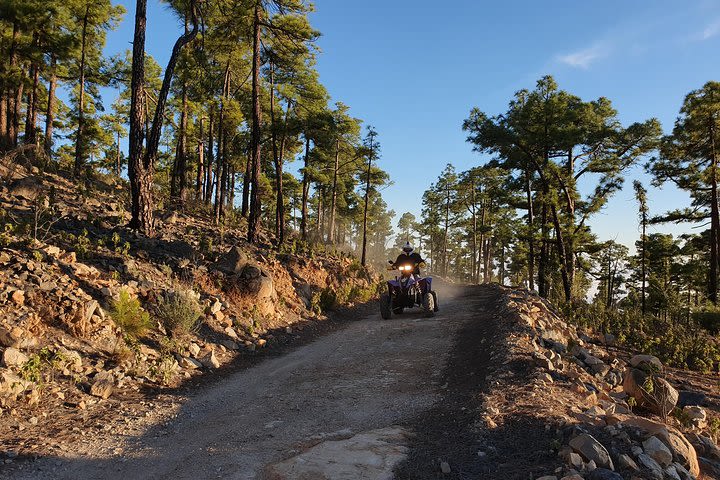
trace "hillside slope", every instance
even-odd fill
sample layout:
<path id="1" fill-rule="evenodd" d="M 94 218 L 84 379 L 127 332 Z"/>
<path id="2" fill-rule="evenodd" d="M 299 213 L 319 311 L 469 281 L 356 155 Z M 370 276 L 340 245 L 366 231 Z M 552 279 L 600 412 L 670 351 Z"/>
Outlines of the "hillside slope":
<path id="1" fill-rule="evenodd" d="M 330 311 L 366 301 L 374 295 L 379 279 L 351 257 L 339 252 L 322 252 L 293 241 L 286 251 L 276 252 L 268 243 L 254 247 L 243 240 L 243 219 L 228 219 L 225 227 L 216 226 L 198 205 L 194 213 L 158 212 L 161 235 L 155 238 L 140 237 L 125 227 L 128 220 L 126 187 L 102 176 L 82 186 L 62 174 L 41 173 L 34 165 L 0 164 L 0 313 L 0 438 L 8 456 L 48 454 L 70 448 L 75 439 L 87 434 L 83 426 L 88 419 L 123 419 L 122 404 L 139 414 L 152 414 L 152 400 L 158 393 L 175 388 L 213 371 L 253 357 L 313 333 Z"/>

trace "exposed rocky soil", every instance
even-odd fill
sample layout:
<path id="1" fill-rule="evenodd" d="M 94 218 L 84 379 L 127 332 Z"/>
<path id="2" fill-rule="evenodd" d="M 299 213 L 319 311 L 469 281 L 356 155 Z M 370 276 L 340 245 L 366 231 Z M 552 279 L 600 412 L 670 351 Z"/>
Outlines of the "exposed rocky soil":
<path id="1" fill-rule="evenodd" d="M 664 367 L 657 358 L 621 349 L 610 336 L 580 331 L 562 321 L 550 304 L 532 294 L 495 285 L 446 287 L 440 291 L 441 312 L 431 319 L 414 312 L 386 321 L 355 306 L 371 298 L 380 279 L 341 252 L 311 252 L 301 245 L 279 253 L 268 244 L 253 247 L 242 242 L 243 220 L 221 229 L 198 207 L 191 213 L 158 212 L 163 235 L 150 239 L 137 236 L 123 226 L 128 220 L 121 186 L 102 179 L 80 187 L 61 175 L 38 175 L 35 167 L 9 169 L 0 169 L 0 478 L 137 478 L 400 479 L 475 478 L 564 480 L 720 478 L 720 451 L 716 445 L 720 431 L 720 377 Z M 201 308 L 200 328 L 178 335 L 156 321 L 142 337 L 129 338 L 109 312 L 124 290 L 155 318 L 160 299 L 170 292 L 190 291 Z"/>

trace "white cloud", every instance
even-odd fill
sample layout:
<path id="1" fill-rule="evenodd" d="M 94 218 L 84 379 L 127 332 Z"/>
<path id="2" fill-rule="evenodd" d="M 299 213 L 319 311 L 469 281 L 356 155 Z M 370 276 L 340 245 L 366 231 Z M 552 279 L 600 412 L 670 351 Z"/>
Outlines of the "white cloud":
<path id="1" fill-rule="evenodd" d="M 706 40 L 711 38 L 719 34 L 720 34 L 720 20 L 716 20 L 705 28 L 699 36 L 701 40 Z"/>
<path id="2" fill-rule="evenodd" d="M 572 67 L 586 69 L 595 61 L 608 55 L 609 53 L 609 49 L 606 45 L 596 44 L 591 47 L 567 54 L 559 55 L 555 58 L 560 62 Z"/>

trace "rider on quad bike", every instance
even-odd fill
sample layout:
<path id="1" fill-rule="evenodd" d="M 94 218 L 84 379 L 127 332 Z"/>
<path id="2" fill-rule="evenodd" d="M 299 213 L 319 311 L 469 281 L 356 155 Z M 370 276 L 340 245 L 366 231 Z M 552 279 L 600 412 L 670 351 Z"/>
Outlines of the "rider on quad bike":
<path id="1" fill-rule="evenodd" d="M 390 319 L 393 313 L 401 314 L 405 308 L 412 308 L 416 306 L 421 306 L 425 312 L 426 316 L 432 316 L 438 309 L 437 294 L 432 289 L 432 277 L 420 277 L 420 270 L 425 264 L 420 254 L 413 252 L 413 248 L 408 241 L 403 248 L 402 252 L 393 263 L 391 259 L 389 270 L 397 270 L 401 273 L 393 280 L 387 280 L 387 292 L 380 297 L 380 307 L 382 319 Z"/>
<path id="2" fill-rule="evenodd" d="M 414 266 L 413 274 L 417 276 L 421 276 L 420 269 L 420 264 L 424 264 L 425 262 L 419 253 L 415 252 L 412 246 L 408 240 L 403 248 L 401 254 L 397 258 L 393 265 L 394 268 L 398 268 L 400 266 L 409 264 Z"/>

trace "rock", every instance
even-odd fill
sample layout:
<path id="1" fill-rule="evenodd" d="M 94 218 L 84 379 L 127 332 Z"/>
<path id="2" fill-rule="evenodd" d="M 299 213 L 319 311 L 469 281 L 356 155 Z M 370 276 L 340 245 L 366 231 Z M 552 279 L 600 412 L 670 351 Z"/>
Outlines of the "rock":
<path id="1" fill-rule="evenodd" d="M 35 200 L 42 192 L 42 182 L 40 178 L 32 176 L 17 179 L 11 182 L 8 186 L 9 193 L 13 196 L 18 197 L 31 201 Z"/>
<path id="2" fill-rule="evenodd" d="M 675 471 L 678 475 L 681 480 L 696 480 L 696 476 L 693 475 L 681 465 L 678 463 L 674 463 L 673 466 L 675 469 Z"/>
<path id="3" fill-rule="evenodd" d="M 220 340 L 218 345 L 221 345 L 227 349 L 230 350 L 238 350 L 239 348 L 238 344 L 235 342 L 231 340 Z"/>
<path id="4" fill-rule="evenodd" d="M 570 440 L 569 444 L 576 452 L 580 454 L 588 461 L 594 461 L 597 466 L 614 470 L 614 467 L 612 461 L 608 452 L 603 445 L 592 436 L 586 433 L 583 433 Z"/>
<path id="5" fill-rule="evenodd" d="M 11 329 L 0 326 L 0 346 L 7 347 L 19 347 L 22 340 L 26 335 L 22 328 L 16 326 Z"/>
<path id="6" fill-rule="evenodd" d="M 367 431 L 343 440 L 326 441 L 318 444 L 298 455 L 268 467 L 266 479 L 271 480 L 294 480 L 305 479 L 320 480 L 335 479 L 340 480 L 365 479 L 389 480 L 394 478 L 393 471 L 396 466 L 407 458 L 408 450 L 408 432 L 395 426 L 382 429 Z"/>
<path id="7" fill-rule="evenodd" d="M 189 369 L 195 369 L 202 368 L 203 364 L 197 360 L 193 358 L 189 357 L 181 357 L 179 363 L 182 368 Z"/>
<path id="8" fill-rule="evenodd" d="M 587 478 L 590 480 L 623 480 L 622 476 L 615 472 L 604 468 L 597 468 L 591 472 Z"/>
<path id="9" fill-rule="evenodd" d="M 689 418 L 694 427 L 700 427 L 704 425 L 707 419 L 707 415 L 705 411 L 702 407 L 696 406 L 685 406 L 683 409 L 684 414 Z"/>
<path id="10" fill-rule="evenodd" d="M 73 371 L 78 372 L 82 372 L 83 369 L 82 358 L 79 352 L 72 350 L 70 350 L 64 347 L 59 347 L 58 352 L 62 357 L 65 361 L 68 367 L 72 368 Z"/>
<path id="11" fill-rule="evenodd" d="M 16 396 L 32 386 L 32 382 L 23 379 L 10 371 L 5 370 L 0 372 L 0 396 Z"/>
<path id="12" fill-rule="evenodd" d="M 20 306 L 24 305 L 25 301 L 25 292 L 21 290 L 15 290 L 11 295 L 12 300 L 16 305 Z"/>
<path id="13" fill-rule="evenodd" d="M 20 367 L 28 362 L 29 358 L 23 353 L 17 349 L 12 347 L 7 347 L 3 353 L 3 365 L 10 367 Z"/>
<path id="14" fill-rule="evenodd" d="M 688 433 L 684 435 L 694 448 L 698 456 L 716 460 L 720 460 L 720 450 L 710 438 L 696 433 Z"/>
<path id="15" fill-rule="evenodd" d="M 700 456 L 699 460 L 700 466 L 705 478 L 710 478 L 715 479 L 720 478 L 720 462 L 706 458 Z"/>
<path id="16" fill-rule="evenodd" d="M 569 454 L 568 459 L 568 464 L 577 469 L 582 469 L 584 466 L 584 462 L 582 458 L 579 454 L 573 452 Z"/>
<path id="17" fill-rule="evenodd" d="M 199 354 L 201 350 L 197 343 L 192 342 L 189 346 L 188 350 L 193 357 L 197 357 Z"/>
<path id="18" fill-rule="evenodd" d="M 584 480 L 584 478 L 578 474 L 570 474 L 572 475 L 568 475 L 561 478 L 561 480 Z"/>
<path id="19" fill-rule="evenodd" d="M 215 315 L 221 311 L 222 307 L 222 303 L 220 300 L 216 299 L 214 303 L 210 306 L 210 314 Z"/>
<path id="20" fill-rule="evenodd" d="M 590 355 L 587 355 L 583 360 L 584 363 L 589 366 L 598 365 L 603 364 L 604 362 L 598 358 L 594 356 Z"/>
<path id="21" fill-rule="evenodd" d="M 666 468 L 665 467 L 664 474 L 665 478 L 669 480 L 681 480 L 681 479 L 676 469 L 673 465 L 671 465 Z"/>
<path id="22" fill-rule="evenodd" d="M 635 368 L 639 368 L 643 370 L 649 371 L 652 369 L 659 371 L 663 371 L 663 365 L 661 361 L 656 357 L 651 355 L 644 355 L 640 354 L 632 357 L 630 361 L 630 365 Z"/>
<path id="23" fill-rule="evenodd" d="M 663 470 L 661 466 L 652 458 L 646 454 L 643 453 L 638 456 L 638 461 L 644 468 L 648 470 L 652 477 L 657 480 L 663 480 Z"/>
<path id="24" fill-rule="evenodd" d="M 683 408 L 687 406 L 703 406 L 705 403 L 707 398 L 705 394 L 700 392 L 696 392 L 684 390 L 680 390 L 679 393 L 678 403 L 677 407 Z"/>
<path id="25" fill-rule="evenodd" d="M 90 391 L 91 395 L 104 399 L 109 398 L 113 392 L 115 383 L 112 373 L 107 371 L 100 371 L 95 376 Z"/>
<path id="26" fill-rule="evenodd" d="M 627 470 L 638 471 L 640 470 L 637 464 L 629 455 L 625 454 L 620 454 L 618 457 L 618 465 L 621 470 L 625 469 Z"/>
<path id="27" fill-rule="evenodd" d="M 451 469 L 449 463 L 444 461 L 440 463 L 440 467 L 441 471 L 443 474 L 447 474 L 451 473 Z"/>
<path id="28" fill-rule="evenodd" d="M 654 377 L 653 393 L 649 394 L 643 387 L 647 380 L 648 374 L 641 370 L 636 368 L 631 368 L 627 370 L 623 379 L 623 391 L 635 399 L 638 404 L 647 408 L 657 414 L 661 415 L 665 415 L 672 411 L 678 402 L 678 391 L 662 378 Z"/>
<path id="29" fill-rule="evenodd" d="M 654 436 L 652 436 L 642 443 L 645 453 L 651 457 L 663 467 L 669 466 L 672 462 L 673 456 L 670 450 L 661 440 Z"/>
<path id="30" fill-rule="evenodd" d="M 610 334 L 605 334 L 603 338 L 605 345 L 611 346 L 615 344 L 616 340 L 616 338 L 614 335 Z"/>
<path id="31" fill-rule="evenodd" d="M 217 358 L 216 358 L 214 350 L 210 350 L 208 353 L 201 358 L 199 360 L 202 365 L 207 368 L 213 368 L 215 369 L 220 367 L 221 365 Z"/>
<path id="32" fill-rule="evenodd" d="M 237 274 L 241 272 L 250 261 L 249 257 L 242 250 L 239 246 L 234 246 L 213 266 L 220 271 L 227 274 Z"/>
<path id="33" fill-rule="evenodd" d="M 539 477 L 535 480 L 558 480 L 558 477 L 554 475 L 547 475 L 545 476 Z M 449 473 L 448 471 L 447 473 Z"/>
<path id="34" fill-rule="evenodd" d="M 700 475 L 700 470 L 697 455 L 694 447 L 680 431 L 671 428 L 667 428 L 666 432 L 661 432 L 659 437 L 670 450 L 673 454 L 673 458 L 691 473 L 696 476 Z"/>

